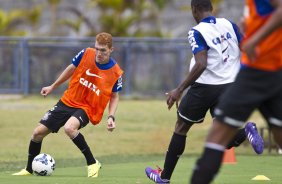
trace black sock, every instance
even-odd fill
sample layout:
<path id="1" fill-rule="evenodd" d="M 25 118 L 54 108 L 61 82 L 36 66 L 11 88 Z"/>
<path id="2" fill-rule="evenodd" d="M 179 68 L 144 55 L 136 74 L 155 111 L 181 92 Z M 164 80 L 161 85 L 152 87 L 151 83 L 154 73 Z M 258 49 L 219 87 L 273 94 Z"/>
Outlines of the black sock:
<path id="1" fill-rule="evenodd" d="M 198 160 L 194 168 L 194 169 L 191 180 L 191 184 L 206 184 L 211 183 L 214 177 L 217 173 L 218 172 L 221 165 L 222 160 L 224 152 L 224 148 L 223 150 L 219 150 L 208 148 L 206 147 L 203 154 L 199 160 L 198 158 Z"/>
<path id="2" fill-rule="evenodd" d="M 161 178 L 170 180 L 172 174 L 180 156 L 181 156 L 184 151 L 186 142 L 186 136 L 180 135 L 174 133 L 171 139 L 166 156 L 164 166 L 164 168 L 161 174 Z"/>
<path id="3" fill-rule="evenodd" d="M 230 143 L 228 144 L 226 148 L 229 149 L 233 147 L 237 147 L 242 143 L 244 142 L 246 138 L 245 129 L 243 128 L 241 129 L 239 129 L 237 133 Z"/>
<path id="4" fill-rule="evenodd" d="M 84 155 L 86 159 L 87 165 L 90 165 L 96 163 L 96 161 L 93 156 L 91 151 L 85 140 L 83 135 L 80 133 L 73 139 L 72 140 L 74 143 L 81 151 Z"/>
<path id="5" fill-rule="evenodd" d="M 31 140 L 29 145 L 28 154 L 28 159 L 27 163 L 26 170 L 31 173 L 33 172 L 32 167 L 32 162 L 35 157 L 40 153 L 41 149 L 42 142 L 36 142 L 32 140 Z"/>

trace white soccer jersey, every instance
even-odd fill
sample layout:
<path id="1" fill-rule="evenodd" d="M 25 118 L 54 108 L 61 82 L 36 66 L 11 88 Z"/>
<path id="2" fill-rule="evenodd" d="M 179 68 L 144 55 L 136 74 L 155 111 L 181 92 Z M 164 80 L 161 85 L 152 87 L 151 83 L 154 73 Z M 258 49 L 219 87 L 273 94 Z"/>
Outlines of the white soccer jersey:
<path id="1" fill-rule="evenodd" d="M 191 29 L 188 33 L 188 38 L 194 55 L 199 52 L 203 50 L 207 50 L 208 57 L 207 62 L 207 68 L 202 74 L 196 81 L 198 83 L 209 84 L 213 85 L 224 84 L 234 82 L 236 76 L 239 70 L 240 66 L 240 54 L 239 43 L 241 39 L 241 36 L 236 26 L 232 23 L 226 19 L 222 18 L 216 18 L 211 16 L 204 19 L 196 26 Z M 192 57 L 190 68 L 191 69 L 195 62 Z"/>

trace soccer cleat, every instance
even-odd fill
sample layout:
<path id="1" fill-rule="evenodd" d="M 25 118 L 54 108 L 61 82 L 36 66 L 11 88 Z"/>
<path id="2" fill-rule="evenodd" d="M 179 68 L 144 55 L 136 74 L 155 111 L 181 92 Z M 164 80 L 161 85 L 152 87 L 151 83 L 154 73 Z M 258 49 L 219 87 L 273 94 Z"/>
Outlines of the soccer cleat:
<path id="1" fill-rule="evenodd" d="M 160 176 L 162 171 L 157 165 L 158 169 L 154 170 L 150 167 L 147 167 L 145 170 L 145 172 L 148 178 L 157 184 L 165 184 L 170 183 L 170 181 L 166 179 L 161 179 L 161 177 Z"/>
<path id="2" fill-rule="evenodd" d="M 29 172 L 25 169 L 20 170 L 22 171 L 12 174 L 12 175 L 17 176 L 26 176 L 31 175 L 33 174 Z"/>
<path id="3" fill-rule="evenodd" d="M 261 154 L 263 152 L 264 146 L 264 142 L 262 138 L 258 132 L 255 124 L 256 123 L 250 122 L 248 123 L 247 123 L 245 127 L 245 131 L 246 135 L 254 150 L 257 154 Z"/>
<path id="4" fill-rule="evenodd" d="M 98 177 L 98 173 L 100 168 L 101 168 L 101 163 L 97 160 L 96 159 L 96 163 L 88 166 L 88 177 Z"/>

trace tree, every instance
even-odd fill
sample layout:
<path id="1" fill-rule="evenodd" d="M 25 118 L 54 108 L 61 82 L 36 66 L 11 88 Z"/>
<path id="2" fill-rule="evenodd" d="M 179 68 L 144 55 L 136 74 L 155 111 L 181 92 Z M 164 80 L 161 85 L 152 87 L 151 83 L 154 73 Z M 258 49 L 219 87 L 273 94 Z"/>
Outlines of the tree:
<path id="1" fill-rule="evenodd" d="M 13 10 L 9 12 L 5 12 L 5 11 L 0 9 L 0 35 L 3 36 L 24 36 L 28 33 L 29 27 L 29 26 L 33 26 L 37 24 L 41 15 L 41 11 L 40 7 L 33 7 L 28 11 L 21 9 L 23 10 Z"/>
<path id="2" fill-rule="evenodd" d="M 48 0 L 47 3 L 48 1 L 48 6 L 46 6 L 50 9 L 51 21 L 49 30 L 49 36 L 53 35 L 57 35 L 61 32 L 57 29 L 58 11 L 58 7 L 61 2 L 61 0 Z"/>
<path id="3" fill-rule="evenodd" d="M 132 0 L 128 1 L 120 0 L 91 0 L 87 6 L 91 6 L 91 9 L 97 9 L 100 13 L 98 19 L 98 25 L 94 25 L 95 20 L 90 18 L 83 12 L 77 9 L 72 7 L 67 9 L 78 17 L 76 20 L 68 20 L 66 19 L 59 21 L 63 24 L 73 29 L 74 31 L 79 32 L 82 24 L 85 24 L 89 30 L 86 36 L 95 36 L 97 32 L 102 31 L 111 32 L 113 35 L 121 37 L 133 36 L 137 37 L 144 36 L 157 36 L 162 37 L 161 26 L 159 14 L 168 2 L 167 0 Z"/>

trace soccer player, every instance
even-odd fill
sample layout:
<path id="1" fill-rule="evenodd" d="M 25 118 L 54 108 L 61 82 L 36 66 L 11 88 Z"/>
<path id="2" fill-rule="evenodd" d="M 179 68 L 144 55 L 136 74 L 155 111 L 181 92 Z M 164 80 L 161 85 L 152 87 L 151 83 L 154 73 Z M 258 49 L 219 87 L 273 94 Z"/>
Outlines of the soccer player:
<path id="1" fill-rule="evenodd" d="M 191 178 L 191 184 L 210 184 L 218 172 L 220 167 L 225 147 L 235 134 L 238 127 L 241 127 L 255 109 L 258 109 L 265 119 L 278 145 L 282 147 L 282 80 L 282 0 L 247 0 L 245 10 L 245 37 L 242 43 L 242 66 L 234 83 L 223 95 L 215 111 L 215 120 L 208 135 L 203 153 L 197 162 Z"/>
<path id="2" fill-rule="evenodd" d="M 234 81 L 240 67 L 240 51 L 239 44 L 242 38 L 239 29 L 235 24 L 224 18 L 215 18 L 212 14 L 212 5 L 210 0 L 192 0 L 191 3 L 193 17 L 198 24 L 188 32 L 188 39 L 190 43 L 194 57 L 191 62 L 190 73 L 182 83 L 175 89 L 168 93 L 167 104 L 169 109 L 173 106 L 175 101 L 178 108 L 178 101 L 186 88 L 190 87 L 185 95 L 182 99 L 177 112 L 178 116 L 174 132 L 171 139 L 166 155 L 163 170 L 159 169 L 155 170 L 148 166 L 145 170 L 147 177 L 156 183 L 169 183 L 173 172 L 176 165 L 185 148 L 187 134 L 191 127 L 195 124 L 203 122 L 208 109 L 213 117 L 215 112 L 214 109 L 218 101 L 220 96 Z M 246 138 L 246 134 L 250 134 L 250 141 L 255 151 L 259 154 L 263 152 L 263 141 L 258 133 L 254 123 L 247 123 L 245 128 L 238 130 L 237 135 L 229 143 L 228 148 L 240 145 Z"/>
<path id="3" fill-rule="evenodd" d="M 40 152 L 43 139 L 50 133 L 57 133 L 61 127 L 64 127 L 64 131 L 84 155 L 88 166 L 88 177 L 97 177 L 101 165 L 99 161 L 95 159 L 84 137 L 79 131 L 79 129 L 85 127 L 90 121 L 93 125 L 97 125 L 101 120 L 105 109 L 108 103 L 109 104 L 107 124 L 108 131 L 112 131 L 116 128 L 115 121 L 115 114 L 119 100 L 119 96 L 118 92 L 122 89 L 122 71 L 114 59 L 110 57 L 110 56 L 113 51 L 112 40 L 112 35 L 108 33 L 103 32 L 96 35 L 95 48 L 85 48 L 73 58 L 72 62 L 62 73 L 52 85 L 42 88 L 41 93 L 44 97 L 51 93 L 56 88 L 69 79 L 70 79 L 68 88 L 55 106 L 46 113 L 40 121 L 40 124 L 34 129 L 29 146 L 28 153 L 28 159 L 26 168 L 17 173 L 12 174 L 15 175 L 29 175 L 33 173 L 32 166 L 32 161 Z"/>

